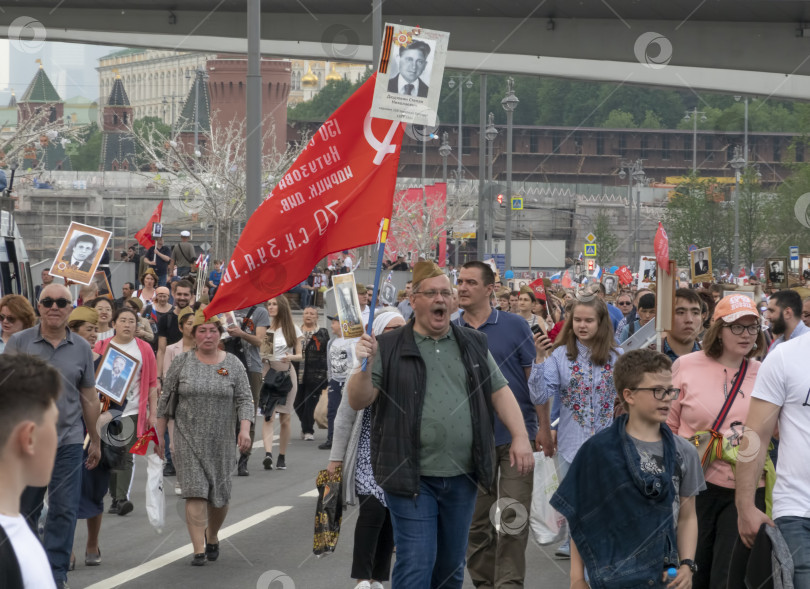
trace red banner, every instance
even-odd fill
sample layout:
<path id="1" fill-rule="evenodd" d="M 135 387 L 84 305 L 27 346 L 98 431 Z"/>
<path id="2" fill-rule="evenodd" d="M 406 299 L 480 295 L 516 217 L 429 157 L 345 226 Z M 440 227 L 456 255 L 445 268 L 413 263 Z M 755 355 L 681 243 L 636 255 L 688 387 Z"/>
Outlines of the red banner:
<path id="1" fill-rule="evenodd" d="M 154 223 L 160 223 L 162 216 L 163 201 L 161 201 L 154 211 L 145 227 L 138 231 L 134 236 L 137 242 L 147 249 L 155 245 L 155 243 L 152 237 L 152 229 Z"/>
<path id="2" fill-rule="evenodd" d="M 370 117 L 375 80 L 373 75 L 320 127 L 299 157 L 247 222 L 225 271 L 214 299 L 205 309 L 206 316 L 247 307 L 267 300 L 285 292 L 305 279 L 318 262 L 330 253 L 376 243 L 382 218 L 391 216 L 394 191 L 404 124 Z"/>
<path id="3" fill-rule="evenodd" d="M 618 269 L 616 273 L 622 285 L 628 285 L 632 283 L 633 279 L 633 275 L 631 271 L 628 267 L 623 265 Z"/>
<path id="4" fill-rule="evenodd" d="M 661 222 L 659 222 L 657 231 L 654 240 L 654 248 L 657 264 L 669 274 L 669 252 L 668 237 Z"/>

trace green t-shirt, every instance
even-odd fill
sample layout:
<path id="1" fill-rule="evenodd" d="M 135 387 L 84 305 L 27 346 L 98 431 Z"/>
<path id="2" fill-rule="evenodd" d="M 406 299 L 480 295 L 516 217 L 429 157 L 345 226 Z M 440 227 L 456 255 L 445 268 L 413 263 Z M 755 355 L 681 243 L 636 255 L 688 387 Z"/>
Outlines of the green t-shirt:
<path id="1" fill-rule="evenodd" d="M 426 367 L 427 384 L 423 403 L 420 434 L 420 476 L 436 476 L 447 477 L 474 472 L 473 451 L 473 434 L 467 386 L 467 377 L 460 351 L 451 329 L 448 333 L 437 340 L 414 332 L 414 338 Z M 493 392 L 507 385 L 507 381 L 498 368 L 492 355 L 488 352 L 487 358 Z M 383 380 L 383 372 L 380 355 L 376 354 L 372 370 L 373 387 L 381 389 Z"/>

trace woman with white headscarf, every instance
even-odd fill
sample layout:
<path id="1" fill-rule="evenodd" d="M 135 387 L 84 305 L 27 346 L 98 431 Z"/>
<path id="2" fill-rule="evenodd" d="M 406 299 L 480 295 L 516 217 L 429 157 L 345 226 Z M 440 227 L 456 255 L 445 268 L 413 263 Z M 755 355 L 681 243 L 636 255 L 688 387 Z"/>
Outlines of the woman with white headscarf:
<path id="1" fill-rule="evenodd" d="M 392 523 L 383 492 L 377 484 L 372 471 L 370 452 L 371 416 L 372 406 L 360 411 L 353 411 L 344 394 L 335 419 L 333 441 L 328 471 L 333 474 L 338 466 L 342 466 L 343 500 L 349 504 L 359 503 L 359 513 L 355 531 L 351 578 L 358 580 L 355 589 L 383 589 L 382 581 L 389 581 L 391 560 L 394 546 Z M 399 312 L 386 307 L 375 318 L 372 326 L 373 334 L 377 336 L 405 325 L 405 320 Z"/>

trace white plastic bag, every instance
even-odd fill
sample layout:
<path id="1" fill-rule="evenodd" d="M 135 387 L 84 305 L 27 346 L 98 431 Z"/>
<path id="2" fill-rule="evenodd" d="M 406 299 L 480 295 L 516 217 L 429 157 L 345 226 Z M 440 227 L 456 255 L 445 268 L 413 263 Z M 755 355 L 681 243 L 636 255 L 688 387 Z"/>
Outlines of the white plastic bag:
<path id="1" fill-rule="evenodd" d="M 150 524 L 155 528 L 158 533 L 162 533 L 162 530 L 165 524 L 165 500 L 163 488 L 163 460 L 154 452 L 154 448 L 151 446 L 146 455 L 147 465 L 147 478 L 145 504 L 148 517 Z"/>
<path id="2" fill-rule="evenodd" d="M 563 537 L 565 528 L 565 519 L 555 510 L 550 505 L 550 499 L 559 486 L 559 479 L 555 459 L 546 457 L 542 452 L 534 452 L 535 461 L 534 478 L 530 520 L 530 527 L 534 540 L 541 545 L 548 545 L 561 541 Z"/>

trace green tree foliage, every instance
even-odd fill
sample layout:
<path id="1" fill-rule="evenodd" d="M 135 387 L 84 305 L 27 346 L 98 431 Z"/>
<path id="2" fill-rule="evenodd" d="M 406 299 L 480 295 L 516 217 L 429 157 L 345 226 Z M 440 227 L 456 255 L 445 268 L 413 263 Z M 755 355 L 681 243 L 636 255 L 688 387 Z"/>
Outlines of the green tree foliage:
<path id="1" fill-rule="evenodd" d="M 90 123 L 83 132 L 81 138 L 82 143 L 75 148 L 75 151 L 71 150 L 70 157 L 72 169 L 78 171 L 99 171 L 101 149 L 103 134 L 96 123 Z"/>
<path id="2" fill-rule="evenodd" d="M 605 128 L 611 128 L 613 129 L 620 128 L 624 129 L 629 128 L 636 128 L 637 126 L 634 121 L 634 116 L 630 113 L 619 109 L 615 109 L 610 112 L 608 116 L 600 125 Z"/>
<path id="3" fill-rule="evenodd" d="M 646 129 L 662 129 L 662 123 L 659 117 L 651 110 L 647 110 L 643 120 L 639 126 L 639 128 Z"/>
<path id="4" fill-rule="evenodd" d="M 741 175 L 739 202 L 740 232 L 740 262 L 746 269 L 750 269 L 752 263 L 757 264 L 767 257 L 771 230 L 771 222 L 767 216 L 767 211 L 770 205 L 771 196 L 763 191 L 754 168 L 749 167 L 745 169 Z"/>
<path id="5" fill-rule="evenodd" d="M 765 221 L 768 227 L 770 238 L 764 249 L 764 256 L 787 256 L 789 246 L 797 245 L 802 253 L 810 251 L 810 216 L 810 197 L 802 197 L 810 192 L 810 165 L 799 165 L 793 175 L 785 180 L 778 190 L 766 204 L 765 211 Z"/>
<path id="6" fill-rule="evenodd" d="M 712 247 L 713 268 L 720 270 L 725 266 L 730 266 L 731 255 L 733 244 L 733 218 L 722 196 L 722 188 L 718 188 L 711 178 L 703 178 L 693 175 L 678 187 L 669 202 L 664 217 L 664 225 L 668 233 L 670 248 L 670 257 L 677 260 L 679 265 L 686 266 L 688 261 L 688 246 L 695 243 L 699 248 Z"/>
<path id="7" fill-rule="evenodd" d="M 349 80 L 329 81 L 319 93 L 309 101 L 300 103 L 288 108 L 288 119 L 292 121 L 324 121 L 360 87 L 372 73 L 370 69 L 367 74 L 353 84 Z"/>
<path id="8" fill-rule="evenodd" d="M 611 217 L 604 212 L 600 212 L 597 217 L 594 231 L 595 241 L 597 245 L 597 254 L 596 261 L 598 265 L 602 267 L 604 272 L 613 263 L 617 262 L 616 257 L 618 246 L 618 239 L 611 229 L 613 221 Z"/>

